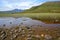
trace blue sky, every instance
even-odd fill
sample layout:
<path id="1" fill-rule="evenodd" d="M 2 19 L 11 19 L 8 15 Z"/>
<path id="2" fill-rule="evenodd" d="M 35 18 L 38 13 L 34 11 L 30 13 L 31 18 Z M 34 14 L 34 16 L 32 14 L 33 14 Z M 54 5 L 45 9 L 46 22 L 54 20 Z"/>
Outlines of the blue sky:
<path id="1" fill-rule="evenodd" d="M 0 0 L 0 11 L 4 11 L 16 9 L 28 9 L 32 7 L 32 6 L 36 6 L 41 4 L 47 1 L 53 1 L 51 0 Z M 60 1 L 58 0 L 52 0 L 55 1 Z"/>

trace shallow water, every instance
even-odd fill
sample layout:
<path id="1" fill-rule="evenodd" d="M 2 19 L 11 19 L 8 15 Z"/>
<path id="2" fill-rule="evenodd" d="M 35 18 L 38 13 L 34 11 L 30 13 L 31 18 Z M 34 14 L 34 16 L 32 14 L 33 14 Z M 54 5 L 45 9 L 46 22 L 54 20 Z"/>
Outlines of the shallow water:
<path id="1" fill-rule="evenodd" d="M 46 24 L 40 21 L 31 19 L 32 18 L 23 17 L 19 18 L 7 17 L 1 17 L 0 20 L 0 27 L 6 27 L 4 28 L 8 27 L 6 28 L 12 27 L 21 26 L 22 25 L 30 27 L 31 26 L 40 26 L 47 27 L 45 26 L 50 27 L 59 27 L 60 25 L 60 24 Z"/>

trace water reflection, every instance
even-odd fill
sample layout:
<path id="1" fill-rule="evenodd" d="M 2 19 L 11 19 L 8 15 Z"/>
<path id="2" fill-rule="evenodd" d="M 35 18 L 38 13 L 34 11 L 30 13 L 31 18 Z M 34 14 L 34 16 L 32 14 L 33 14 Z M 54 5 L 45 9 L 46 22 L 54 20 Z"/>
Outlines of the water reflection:
<path id="1" fill-rule="evenodd" d="M 23 17 L 19 18 L 7 17 L 1 17 L 0 20 L 0 27 L 12 27 L 24 25 L 25 26 L 30 26 L 28 27 L 33 26 L 45 26 L 43 27 L 47 26 L 50 27 L 48 26 L 53 26 L 57 27 L 55 26 L 59 27 L 60 25 L 60 24 L 46 24 L 40 21 L 31 19 L 32 18 Z"/>

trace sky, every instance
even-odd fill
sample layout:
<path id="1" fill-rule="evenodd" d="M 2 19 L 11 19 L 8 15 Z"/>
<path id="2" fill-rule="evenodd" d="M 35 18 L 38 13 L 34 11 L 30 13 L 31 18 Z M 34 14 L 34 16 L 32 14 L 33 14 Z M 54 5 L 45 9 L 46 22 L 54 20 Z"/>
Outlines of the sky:
<path id="1" fill-rule="evenodd" d="M 58 0 L 0 0 L 0 11 L 6 11 L 16 9 L 23 9 L 21 10 L 32 8 L 30 7 L 35 6 L 43 4 L 44 2 L 51 1 L 60 1 Z"/>

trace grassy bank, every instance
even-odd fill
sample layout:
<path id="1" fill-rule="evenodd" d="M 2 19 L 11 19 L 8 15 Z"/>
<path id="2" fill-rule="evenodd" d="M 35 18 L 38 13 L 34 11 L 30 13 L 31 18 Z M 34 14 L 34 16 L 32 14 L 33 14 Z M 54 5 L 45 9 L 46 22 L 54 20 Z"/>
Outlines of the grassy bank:
<path id="1" fill-rule="evenodd" d="M 15 14 L 0 14 L 0 17 L 16 17 L 14 18 L 23 17 L 29 17 L 36 20 L 40 20 L 46 23 L 60 23 L 60 14 L 58 13 L 17 13 Z"/>

